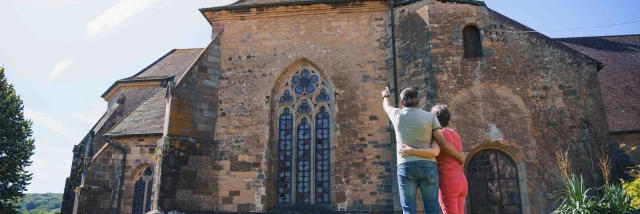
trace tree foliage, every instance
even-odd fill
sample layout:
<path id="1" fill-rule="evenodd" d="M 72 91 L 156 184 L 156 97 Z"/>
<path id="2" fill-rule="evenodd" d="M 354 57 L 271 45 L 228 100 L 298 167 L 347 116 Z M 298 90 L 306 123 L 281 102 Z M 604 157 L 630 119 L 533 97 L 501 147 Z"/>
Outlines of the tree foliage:
<path id="1" fill-rule="evenodd" d="M 62 194 L 52 193 L 47 193 L 45 194 L 26 194 L 20 201 L 18 205 L 20 214 L 52 214 L 60 211 L 61 207 L 62 198 Z"/>
<path id="2" fill-rule="evenodd" d="M 4 73 L 4 68 L 0 67 L 0 170 L 0 200 L 0 213 L 17 213 L 16 204 L 23 195 L 33 175 L 25 169 L 31 164 L 30 158 L 33 154 L 35 147 L 31 128 L 32 122 L 24 118 L 23 111 L 23 102 L 16 93 L 12 85 L 7 82 Z"/>

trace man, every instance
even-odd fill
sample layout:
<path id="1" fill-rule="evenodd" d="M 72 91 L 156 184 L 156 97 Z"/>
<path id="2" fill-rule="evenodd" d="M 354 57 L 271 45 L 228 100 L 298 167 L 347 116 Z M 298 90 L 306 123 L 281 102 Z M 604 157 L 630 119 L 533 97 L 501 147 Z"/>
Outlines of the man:
<path id="1" fill-rule="evenodd" d="M 451 146 L 442 133 L 442 128 L 437 118 L 431 113 L 418 108 L 419 104 L 419 95 L 418 91 L 412 88 L 408 88 L 402 91 L 400 95 L 400 104 L 402 108 L 395 108 L 391 106 L 389 101 L 390 93 L 388 88 L 382 92 L 383 100 L 383 106 L 394 126 L 396 136 L 398 156 L 397 159 L 397 172 L 402 209 L 404 214 L 415 214 L 417 208 L 416 197 L 418 188 L 420 189 L 424 205 L 425 213 L 430 214 L 439 214 L 438 190 L 439 182 L 436 162 L 435 158 L 439 153 L 441 149 L 455 157 L 459 162 L 464 163 L 465 159 L 464 155 L 458 153 L 452 145 Z M 422 149 L 420 156 L 412 155 L 413 149 L 401 149 L 407 147 L 417 149 Z M 436 143 L 431 142 L 435 138 Z"/>

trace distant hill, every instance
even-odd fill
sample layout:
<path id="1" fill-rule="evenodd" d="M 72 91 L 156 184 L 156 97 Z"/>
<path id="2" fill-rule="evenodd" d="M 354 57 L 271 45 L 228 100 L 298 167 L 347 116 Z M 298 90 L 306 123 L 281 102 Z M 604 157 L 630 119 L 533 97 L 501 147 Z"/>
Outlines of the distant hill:
<path id="1" fill-rule="evenodd" d="M 60 211 L 62 199 L 62 193 L 47 193 L 45 194 L 26 194 L 25 196 L 18 205 L 20 207 L 19 214 L 53 214 Z"/>

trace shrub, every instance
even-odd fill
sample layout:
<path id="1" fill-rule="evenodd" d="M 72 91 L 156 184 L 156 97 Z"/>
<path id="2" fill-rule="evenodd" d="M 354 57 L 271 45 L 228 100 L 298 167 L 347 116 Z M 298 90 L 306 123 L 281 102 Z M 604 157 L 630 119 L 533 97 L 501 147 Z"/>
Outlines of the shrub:
<path id="1" fill-rule="evenodd" d="M 634 181 L 630 182 L 623 182 L 623 185 L 624 189 L 631 199 L 631 207 L 635 209 L 640 209 L 640 177 L 637 177 Z"/>
<path id="2" fill-rule="evenodd" d="M 615 214 L 629 214 L 635 209 L 631 207 L 631 197 L 626 193 L 624 188 L 619 185 L 613 184 L 604 187 L 604 194 L 602 198 L 598 203 L 596 209 L 599 213 L 608 214 L 606 213 Z"/>
<path id="3" fill-rule="evenodd" d="M 567 189 L 559 191 L 555 196 L 556 198 L 556 202 L 560 202 L 560 206 L 552 213 L 562 214 L 566 214 L 570 213 L 575 214 L 581 214 L 594 213 L 596 206 L 596 204 L 591 196 L 587 195 L 591 189 L 586 189 L 584 182 L 582 177 L 578 178 L 577 176 L 572 174 L 567 180 L 564 180 L 565 188 Z"/>

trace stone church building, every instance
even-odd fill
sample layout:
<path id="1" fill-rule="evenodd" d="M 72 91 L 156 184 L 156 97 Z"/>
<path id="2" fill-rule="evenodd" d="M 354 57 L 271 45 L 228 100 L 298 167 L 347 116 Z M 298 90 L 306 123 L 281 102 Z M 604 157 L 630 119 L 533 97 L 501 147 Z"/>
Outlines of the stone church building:
<path id="1" fill-rule="evenodd" d="M 187 213 L 312 211 L 391 212 L 400 211 L 395 170 L 395 143 L 392 127 L 382 107 L 381 91 L 388 87 L 394 92 L 409 87 L 416 87 L 422 95 L 421 107 L 428 111 L 435 104 L 447 104 L 453 113 L 451 125 L 462 137 L 467 158 L 465 168 L 470 190 L 467 203 L 469 213 L 550 213 L 555 207 L 553 193 L 562 187 L 553 152 L 560 148 L 570 150 L 574 170 L 585 177 L 590 185 L 602 182 L 601 175 L 592 165 L 609 147 L 609 132 L 597 75 L 603 64 L 488 8 L 483 2 L 467 0 L 242 0 L 230 5 L 199 10 L 212 26 L 212 40 L 205 48 L 172 50 L 135 75 L 116 81 L 102 96 L 109 105 L 104 115 L 73 150 L 74 160 L 66 186 L 62 213 L 146 213 L 150 211 Z M 391 95 L 396 105 L 398 93 Z"/>

